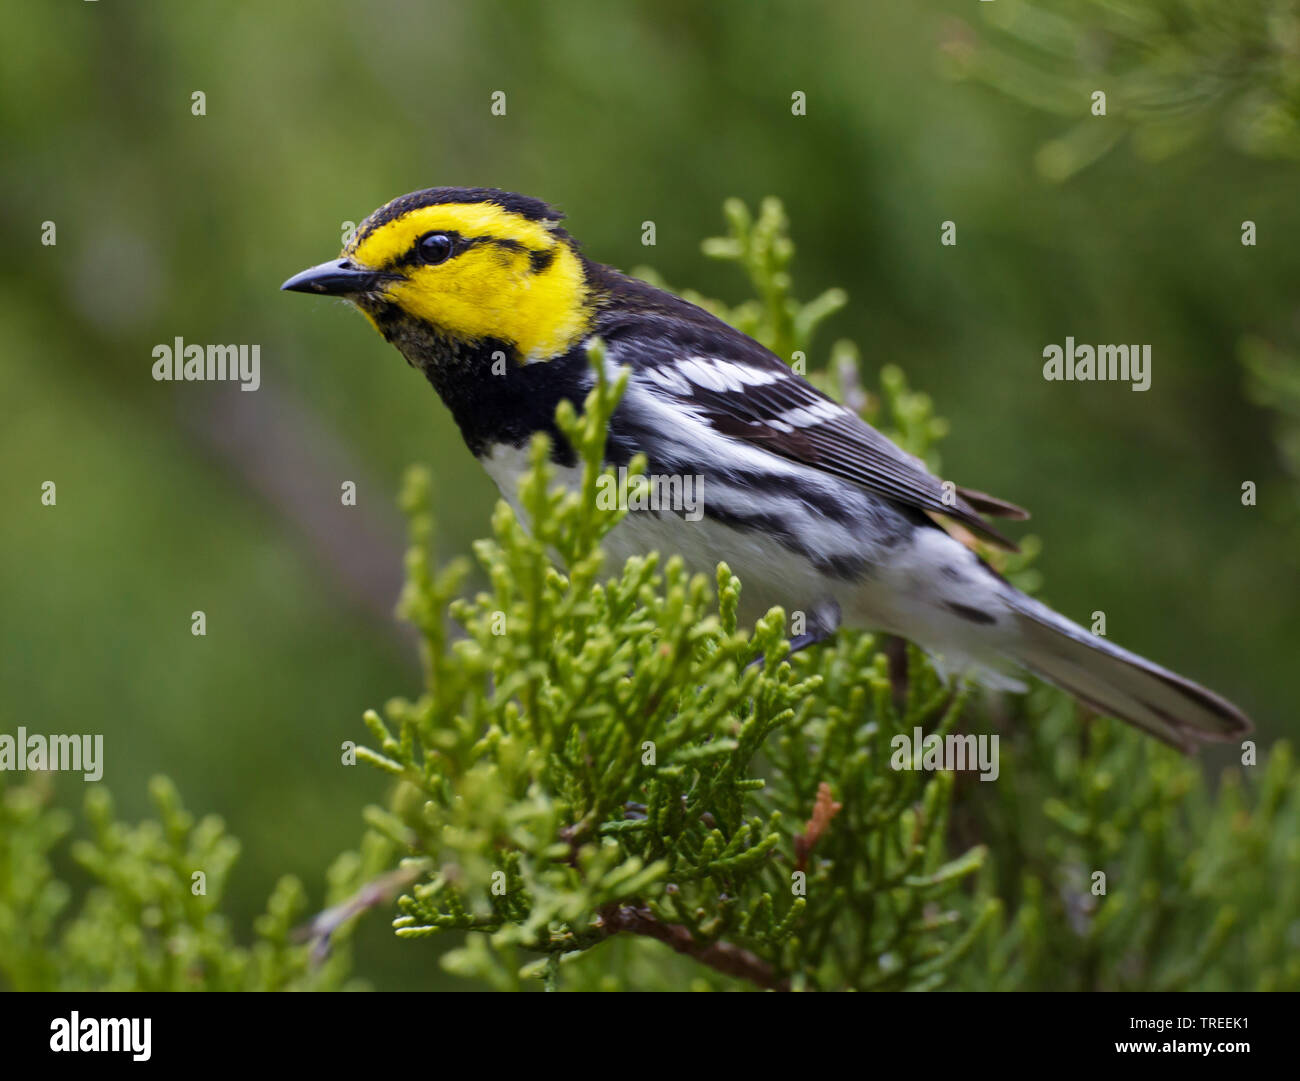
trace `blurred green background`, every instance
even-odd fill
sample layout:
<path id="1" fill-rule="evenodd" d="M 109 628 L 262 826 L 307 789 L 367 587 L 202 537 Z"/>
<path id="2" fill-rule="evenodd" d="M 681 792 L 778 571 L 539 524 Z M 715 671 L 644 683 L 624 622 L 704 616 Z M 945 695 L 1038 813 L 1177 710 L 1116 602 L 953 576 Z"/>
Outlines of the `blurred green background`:
<path id="1" fill-rule="evenodd" d="M 361 736 L 361 710 L 419 687 L 412 642 L 392 619 L 403 541 L 393 498 L 405 464 L 428 461 L 438 474 L 441 553 L 460 554 L 484 531 L 495 496 L 430 388 L 344 304 L 277 292 L 287 275 L 337 254 L 344 227 L 395 195 L 431 185 L 486 185 L 527 192 L 559 205 L 591 257 L 625 268 L 650 263 L 672 283 L 738 301 L 744 283 L 700 255 L 699 240 L 720 231 L 723 198 L 783 198 L 797 239 L 796 292 L 805 297 L 840 284 L 852 298 L 821 343 L 843 335 L 860 343 L 869 380 L 885 362 L 898 363 L 953 424 L 942 451 L 946 475 L 1032 508 L 1049 600 L 1078 620 L 1104 609 L 1111 637 L 1225 693 L 1255 716 L 1264 739 L 1297 732 L 1290 678 L 1300 637 L 1295 489 L 1271 436 L 1272 416 L 1249 401 L 1236 352 L 1247 334 L 1290 348 L 1300 331 L 1297 166 L 1238 153 L 1229 118 L 1174 156 L 1156 160 L 1125 143 L 1061 185 L 1035 171 L 1035 152 L 1071 123 L 951 73 L 953 48 L 986 33 L 976 0 L 908 4 L 484 3 L 29 2 L 10 13 L 0 83 L 5 285 L 0 298 L 0 731 L 104 732 L 107 783 L 127 817 L 146 813 L 145 779 L 167 772 L 196 812 L 220 812 L 244 844 L 231 906 L 246 927 L 280 873 L 298 873 L 319 898 L 324 865 L 360 835 L 359 809 L 385 792 L 377 774 L 339 766 L 340 742 Z M 151 349 L 178 336 L 191 343 L 260 343 L 262 388 L 153 382 Z M 1041 350 L 1070 336 L 1084 343 L 1150 342 L 1154 385 L 1045 383 Z M 433 986 L 441 977 L 392 945 L 382 920 L 369 921 L 357 969 L 383 987 Z M 59 777 L 61 799 L 78 804 L 82 782 Z M 1239 243 L 1244 219 L 1258 222 L 1259 246 Z M 358 483 L 359 506 L 339 505 L 344 480 Z M 957 247 L 939 245 L 942 221 L 957 223 Z M 207 637 L 190 635 L 190 613 L 206 611 Z M 1241 506 L 1244 480 L 1258 483 L 1259 506 Z M 807 116 L 791 116 L 792 91 L 807 93 Z M 45 480 L 57 482 L 57 507 L 40 505 Z M 657 246 L 640 244 L 645 220 L 657 223 Z M 495 90 L 506 91 L 507 115 L 490 115 Z M 57 245 L 40 244 L 44 221 L 57 223 Z M 191 115 L 193 91 L 206 93 L 206 116 Z"/>

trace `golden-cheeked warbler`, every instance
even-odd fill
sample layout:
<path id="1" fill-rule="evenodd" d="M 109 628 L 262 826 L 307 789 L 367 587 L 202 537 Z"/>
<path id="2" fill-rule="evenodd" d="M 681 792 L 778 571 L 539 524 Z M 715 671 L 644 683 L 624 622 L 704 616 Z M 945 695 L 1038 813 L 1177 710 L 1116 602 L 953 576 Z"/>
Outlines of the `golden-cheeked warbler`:
<path id="1" fill-rule="evenodd" d="M 724 559 L 742 580 L 745 615 L 752 617 L 777 604 L 806 613 L 806 632 L 791 641 L 796 648 L 825 638 L 843 624 L 898 634 L 921 645 L 950 673 L 974 668 L 995 685 L 1019 686 L 998 671 L 1007 660 L 1022 666 L 1101 712 L 1119 717 L 1186 751 L 1203 741 L 1233 739 L 1251 728 L 1241 711 L 1211 691 L 1088 632 L 1011 586 L 931 516 L 940 514 L 995 544 L 1013 547 L 981 515 L 1025 517 L 1017 507 L 976 491 L 949 486 L 847 409 L 819 391 L 760 344 L 700 308 L 585 257 L 552 208 L 537 199 L 491 189 L 432 188 L 396 198 L 363 221 L 341 257 L 292 276 L 281 288 L 347 298 L 430 381 L 458 424 L 467 445 L 513 505 L 532 434 L 547 431 L 561 476 L 576 478 L 575 455 L 555 426 L 555 409 L 564 398 L 580 409 L 593 380 L 586 351 L 593 336 L 602 339 L 611 371 L 627 365 L 631 378 L 609 426 L 606 458 L 615 467 L 643 452 L 651 475 L 701 478 L 701 515 L 665 506 L 628 515 L 605 542 L 615 560 L 652 550 L 681 555 L 690 568 L 708 573 Z"/>

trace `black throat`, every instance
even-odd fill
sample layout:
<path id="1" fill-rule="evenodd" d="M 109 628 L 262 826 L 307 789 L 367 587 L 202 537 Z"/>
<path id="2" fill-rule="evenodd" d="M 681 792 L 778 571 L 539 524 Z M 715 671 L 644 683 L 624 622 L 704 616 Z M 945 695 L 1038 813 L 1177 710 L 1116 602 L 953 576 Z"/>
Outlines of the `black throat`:
<path id="1" fill-rule="evenodd" d="M 364 306 L 386 339 L 400 350 L 411 365 L 423 372 L 453 416 L 470 451 L 478 458 L 490 453 L 493 446 L 504 443 L 516 447 L 524 446 L 536 432 L 546 432 L 551 440 L 553 462 L 567 467 L 576 463 L 576 454 L 555 425 L 555 412 L 561 400 L 568 399 L 579 412 L 592 381 L 585 350 L 580 345 L 561 356 L 545 362 L 524 363 L 514 345 L 490 338 L 471 343 L 453 341 L 428 323 L 413 318 L 390 303 L 379 301 Z"/>

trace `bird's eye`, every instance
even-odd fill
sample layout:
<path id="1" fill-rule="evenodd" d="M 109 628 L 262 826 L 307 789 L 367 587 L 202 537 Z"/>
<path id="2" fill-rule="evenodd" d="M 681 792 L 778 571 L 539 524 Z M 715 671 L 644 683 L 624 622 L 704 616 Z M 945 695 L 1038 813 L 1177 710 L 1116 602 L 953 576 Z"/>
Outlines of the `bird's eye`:
<path id="1" fill-rule="evenodd" d="M 425 264 L 430 265 L 440 264 L 450 257 L 453 247 L 452 239 L 446 234 L 436 232 L 427 234 L 419 239 L 417 246 L 420 257 Z"/>

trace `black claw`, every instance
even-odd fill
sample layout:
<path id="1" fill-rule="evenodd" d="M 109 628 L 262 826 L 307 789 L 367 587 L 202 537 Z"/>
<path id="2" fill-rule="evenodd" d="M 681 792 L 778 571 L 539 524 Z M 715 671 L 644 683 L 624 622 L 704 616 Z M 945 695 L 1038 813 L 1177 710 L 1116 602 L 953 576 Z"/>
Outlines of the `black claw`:
<path id="1" fill-rule="evenodd" d="M 789 638 L 790 648 L 789 657 L 810 646 L 829 639 L 833 636 L 834 631 L 819 629 Z M 748 669 L 763 665 L 765 658 L 765 654 L 759 654 L 746 668 Z"/>

